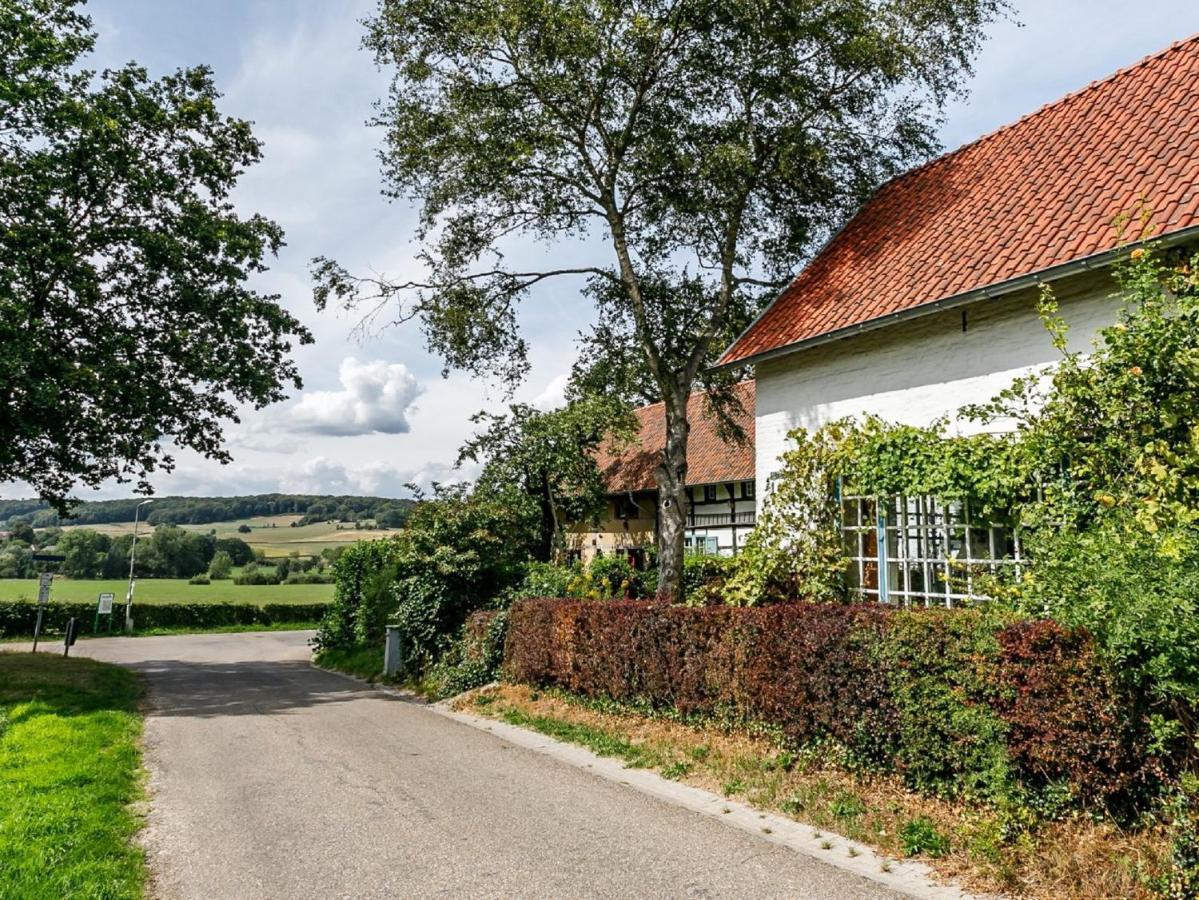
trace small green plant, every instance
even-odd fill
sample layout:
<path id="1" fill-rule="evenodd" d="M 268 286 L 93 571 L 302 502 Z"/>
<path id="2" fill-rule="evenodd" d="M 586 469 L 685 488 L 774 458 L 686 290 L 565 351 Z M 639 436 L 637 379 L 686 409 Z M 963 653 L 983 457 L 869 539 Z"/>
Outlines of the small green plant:
<path id="1" fill-rule="evenodd" d="M 664 767 L 661 771 L 662 776 L 672 780 L 676 780 L 687 775 L 691 768 L 689 763 L 682 761 L 676 761 Z"/>
<path id="2" fill-rule="evenodd" d="M 885 873 L 890 873 L 892 870 L 892 864 L 889 860 L 884 860 L 880 865 L 880 870 Z"/>
<path id="3" fill-rule="evenodd" d="M 826 839 L 821 841 L 820 847 L 824 850 L 829 850 L 833 847 L 829 840 Z"/>
<path id="4" fill-rule="evenodd" d="M 745 783 L 740 779 L 732 779 L 725 782 L 722 788 L 722 793 L 726 796 L 733 796 L 745 792 Z"/>
<path id="5" fill-rule="evenodd" d="M 711 750 L 710 746 L 706 744 L 702 744 L 692 748 L 688 752 L 692 759 L 698 762 L 703 762 L 710 756 Z"/>
<path id="6" fill-rule="evenodd" d="M 780 808 L 786 813 L 793 816 L 801 814 L 806 809 L 806 804 L 804 800 L 797 795 L 793 795 L 780 803 Z"/>
<path id="7" fill-rule="evenodd" d="M 905 855 L 910 856 L 924 855 L 933 858 L 943 857 L 950 851 L 949 839 L 940 832 L 929 818 L 922 816 L 907 822 L 899 829 L 899 839 Z"/>
<path id="8" fill-rule="evenodd" d="M 833 798 L 829 805 L 829 812 L 838 819 L 855 819 L 861 816 L 866 810 L 866 806 L 859 797 L 847 791 L 841 791 Z"/>
<path id="9" fill-rule="evenodd" d="M 847 852 L 849 857 L 854 858 L 858 857 L 860 855 L 860 851 L 855 847 L 851 845 L 848 848 Z"/>

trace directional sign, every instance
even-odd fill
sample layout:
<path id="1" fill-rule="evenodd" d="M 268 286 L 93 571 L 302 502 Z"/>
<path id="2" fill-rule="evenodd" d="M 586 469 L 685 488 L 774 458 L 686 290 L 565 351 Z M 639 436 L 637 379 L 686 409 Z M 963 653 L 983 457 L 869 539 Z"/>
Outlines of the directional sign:
<path id="1" fill-rule="evenodd" d="M 111 614 L 114 600 L 114 593 L 100 593 L 98 601 L 98 614 Z"/>
<path id="2" fill-rule="evenodd" d="M 50 573 L 42 573 L 39 577 L 39 586 L 38 603 L 45 606 L 49 601 L 51 584 L 54 576 Z"/>
<path id="3" fill-rule="evenodd" d="M 36 562 L 63 562 L 67 559 L 64 555 L 48 554 L 43 554 L 35 553 L 31 555 L 31 559 Z"/>

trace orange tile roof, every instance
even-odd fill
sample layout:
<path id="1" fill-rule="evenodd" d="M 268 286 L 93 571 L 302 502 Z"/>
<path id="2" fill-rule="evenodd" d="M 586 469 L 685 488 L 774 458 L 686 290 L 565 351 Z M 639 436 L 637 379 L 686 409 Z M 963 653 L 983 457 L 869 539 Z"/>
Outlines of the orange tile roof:
<path id="1" fill-rule="evenodd" d="M 707 406 L 704 392 L 693 393 L 688 399 L 688 419 L 690 426 L 688 445 L 688 486 L 750 480 L 754 479 L 755 381 L 749 380 L 734 386 L 743 411 L 737 418 L 747 437 L 744 447 L 724 441 L 717 433 L 715 420 Z M 657 490 L 653 471 L 660 461 L 665 442 L 665 419 L 663 403 L 658 403 L 639 408 L 633 412 L 639 421 L 638 436 L 633 442 L 619 449 L 606 442 L 600 446 L 597 461 L 612 493 Z"/>
<path id="2" fill-rule="evenodd" d="M 1151 212 L 1151 223 L 1161 236 L 1199 224 L 1199 34 L 1043 108 L 1018 121 L 885 184 L 720 359 L 720 365 L 746 360 L 767 352 L 1115 249 L 1120 241 L 1113 220 L 1135 211 L 1142 196 Z"/>

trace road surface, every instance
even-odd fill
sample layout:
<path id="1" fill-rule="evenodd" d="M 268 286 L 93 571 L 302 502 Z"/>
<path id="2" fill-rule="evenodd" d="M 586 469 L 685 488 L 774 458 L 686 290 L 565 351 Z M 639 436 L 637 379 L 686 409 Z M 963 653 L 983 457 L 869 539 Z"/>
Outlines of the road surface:
<path id="1" fill-rule="evenodd" d="M 392 695 L 361 687 L 348 679 L 310 668 L 306 632 L 81 640 L 76 653 L 133 666 L 148 675 L 150 691 L 146 738 L 152 800 L 145 840 L 154 874 L 154 894 L 164 898 L 567 897 L 696 897 L 881 898 L 898 896 L 876 883 L 505 741 Z"/>

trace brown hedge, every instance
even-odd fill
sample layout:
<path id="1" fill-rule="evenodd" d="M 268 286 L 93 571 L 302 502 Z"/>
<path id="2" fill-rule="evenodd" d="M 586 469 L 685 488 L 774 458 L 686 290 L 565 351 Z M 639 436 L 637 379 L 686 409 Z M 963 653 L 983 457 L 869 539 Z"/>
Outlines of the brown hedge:
<path id="1" fill-rule="evenodd" d="M 749 609 L 718 607 L 691 608 L 638 601 L 598 602 L 552 599 L 521 600 L 511 608 L 505 650 L 505 676 L 512 680 L 691 715 L 718 716 L 774 728 L 796 746 L 833 738 L 869 764 L 902 774 L 914 787 L 946 794 L 973 795 L 992 800 L 1070 786 L 1076 803 L 1133 809 L 1165 775 L 1164 762 L 1147 755 L 1145 717 L 1137 698 L 1124 694 L 1099 659 L 1090 636 L 1047 622 L 1012 621 L 975 610 L 895 610 L 875 604 L 836 606 L 801 603 Z"/>

